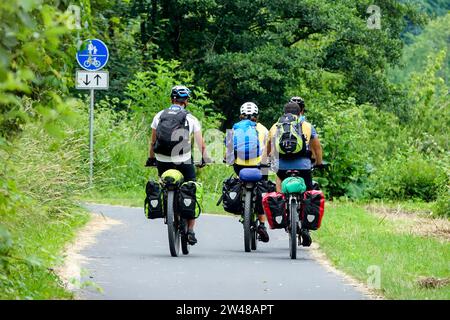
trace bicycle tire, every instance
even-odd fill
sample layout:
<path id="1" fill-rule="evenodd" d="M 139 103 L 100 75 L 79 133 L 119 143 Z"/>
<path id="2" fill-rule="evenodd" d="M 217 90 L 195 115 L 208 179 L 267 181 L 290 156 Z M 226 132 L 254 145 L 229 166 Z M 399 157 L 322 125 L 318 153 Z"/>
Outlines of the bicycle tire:
<path id="1" fill-rule="evenodd" d="M 182 218 L 181 223 L 181 228 L 182 232 L 181 241 L 181 246 L 182 252 L 184 255 L 188 255 L 189 253 L 189 245 L 187 237 L 188 225 L 186 220 Z"/>
<path id="2" fill-rule="evenodd" d="M 244 246 L 245 252 L 251 252 L 251 199 L 252 195 L 251 191 L 246 191 L 245 195 L 244 204 L 244 219 L 243 223 L 244 233 Z"/>
<path id="3" fill-rule="evenodd" d="M 289 236 L 289 240 L 290 258 L 292 259 L 296 259 L 297 255 L 297 214 L 296 216 L 298 205 L 296 201 L 291 201 L 293 200 L 291 197 L 289 205 L 289 212 L 290 216 L 289 217 L 290 225 Z"/>
<path id="4" fill-rule="evenodd" d="M 180 245 L 180 234 L 177 222 L 175 219 L 174 204 L 174 191 L 169 191 L 167 197 L 167 221 L 168 231 L 169 245 L 171 256 L 176 257 L 179 255 Z"/>

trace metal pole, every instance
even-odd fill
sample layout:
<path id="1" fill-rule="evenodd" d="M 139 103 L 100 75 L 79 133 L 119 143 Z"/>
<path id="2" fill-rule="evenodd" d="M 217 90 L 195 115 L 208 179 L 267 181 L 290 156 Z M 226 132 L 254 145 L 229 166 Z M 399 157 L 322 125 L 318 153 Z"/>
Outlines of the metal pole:
<path id="1" fill-rule="evenodd" d="M 93 140 L 94 120 L 94 91 L 95 90 L 91 89 L 90 103 L 89 122 L 89 153 L 90 157 L 89 170 L 89 186 L 92 187 L 93 185 L 93 169 L 94 155 L 93 150 L 94 152 L 93 146 L 94 138 Z"/>

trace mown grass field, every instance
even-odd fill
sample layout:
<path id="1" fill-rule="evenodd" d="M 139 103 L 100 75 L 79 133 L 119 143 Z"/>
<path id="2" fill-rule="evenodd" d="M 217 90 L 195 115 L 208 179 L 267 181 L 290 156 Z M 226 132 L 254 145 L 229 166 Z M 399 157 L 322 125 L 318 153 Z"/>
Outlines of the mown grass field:
<path id="1" fill-rule="evenodd" d="M 321 249 L 336 267 L 366 284 L 372 272 L 370 267 L 374 266 L 380 270 L 381 280 L 381 288 L 377 291 L 387 299 L 450 299 L 450 284 L 437 288 L 422 288 L 417 281 L 422 277 L 450 278 L 450 242 L 433 238 L 401 233 L 395 230 L 391 220 L 378 217 L 369 213 L 363 208 L 352 203 L 338 203 L 327 207 L 326 212 L 321 229 L 313 233 L 313 238 L 319 242 Z"/>

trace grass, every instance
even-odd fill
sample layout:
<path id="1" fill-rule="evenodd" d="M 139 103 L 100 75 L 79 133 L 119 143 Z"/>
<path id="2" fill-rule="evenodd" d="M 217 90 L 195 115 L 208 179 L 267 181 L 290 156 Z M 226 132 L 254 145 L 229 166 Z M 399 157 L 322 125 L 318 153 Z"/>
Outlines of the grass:
<path id="1" fill-rule="evenodd" d="M 88 221 L 89 215 L 83 210 L 79 208 L 74 208 L 69 212 L 63 215 L 53 216 L 35 211 L 24 214 L 6 215 L 2 216 L 2 225 L 10 231 L 12 243 L 11 248 L 7 256 L 10 264 L 3 272 L 0 268 L 0 299 L 73 299 L 73 294 L 62 286 L 60 279 L 54 272 L 54 268 L 63 263 L 62 253 L 65 245 L 74 238 L 76 231 Z"/>
<path id="2" fill-rule="evenodd" d="M 450 288 L 448 284 L 439 288 L 423 288 L 417 282 L 423 277 L 450 278 L 450 243 L 430 238 L 416 236 L 412 234 L 400 234 L 396 232 L 389 222 L 366 212 L 363 208 L 351 203 L 328 206 L 321 229 L 313 234 L 320 244 L 321 248 L 335 266 L 365 283 L 369 280 L 371 266 L 379 267 L 381 278 L 381 286 L 377 292 L 389 299 L 450 299 Z"/>

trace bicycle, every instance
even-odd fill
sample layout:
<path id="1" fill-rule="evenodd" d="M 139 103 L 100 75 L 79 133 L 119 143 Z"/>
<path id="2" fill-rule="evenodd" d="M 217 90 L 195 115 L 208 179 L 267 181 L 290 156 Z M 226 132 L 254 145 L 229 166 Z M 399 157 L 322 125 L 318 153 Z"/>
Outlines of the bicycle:
<path id="1" fill-rule="evenodd" d="M 300 209 L 303 202 L 303 196 L 304 192 L 292 192 L 287 194 L 288 197 L 287 202 L 287 210 L 289 214 L 288 216 L 286 230 L 289 235 L 289 250 L 291 259 L 296 259 L 297 255 L 297 240 L 300 233 L 302 229 L 300 218 Z M 299 170 L 287 170 L 287 177 L 299 177 Z M 313 181 L 313 190 L 319 190 L 320 187 L 317 181 Z M 320 168 L 325 168 L 329 165 L 324 164 L 319 167 L 313 166 L 311 172 Z"/>
<path id="2" fill-rule="evenodd" d="M 188 255 L 190 251 L 190 246 L 188 239 L 188 221 L 180 215 L 176 209 L 176 204 L 177 194 L 180 187 L 184 180 L 184 178 L 179 179 L 175 179 L 170 176 L 164 176 L 164 173 L 161 178 L 163 198 L 164 208 L 164 223 L 167 225 L 168 231 L 169 249 L 172 257 L 176 257 L 180 255 L 180 246 L 183 255 Z M 184 177 L 178 170 L 172 169 L 177 176 Z M 201 164 L 196 164 L 196 167 L 203 167 L 207 164 L 202 160 Z M 149 167 L 156 167 L 156 163 L 151 165 L 146 165 Z"/>
<path id="3" fill-rule="evenodd" d="M 86 61 L 84 61 L 83 65 L 87 68 L 91 66 L 92 65 L 97 68 L 100 67 L 101 63 L 100 61 L 95 58 L 97 57 L 91 58 L 93 57 L 89 57 Z"/>

